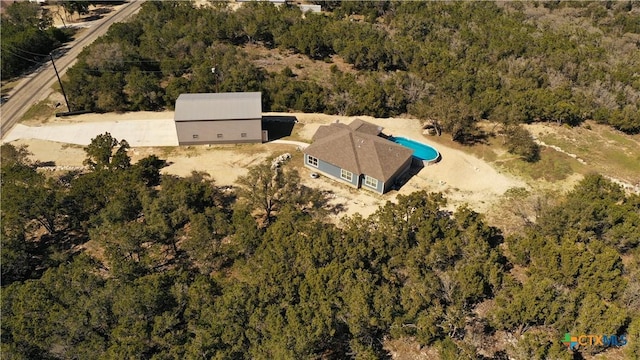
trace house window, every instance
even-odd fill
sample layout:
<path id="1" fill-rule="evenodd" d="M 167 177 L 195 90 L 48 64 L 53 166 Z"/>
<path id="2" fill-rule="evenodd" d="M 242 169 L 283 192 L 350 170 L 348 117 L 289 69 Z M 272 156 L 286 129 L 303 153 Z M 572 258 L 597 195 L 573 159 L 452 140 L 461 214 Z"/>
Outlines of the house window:
<path id="1" fill-rule="evenodd" d="M 247 137 L 247 133 L 241 133 L 241 138 L 246 138 Z"/>
<path id="2" fill-rule="evenodd" d="M 318 159 L 309 155 L 307 157 L 307 163 L 312 166 L 314 167 L 318 167 Z"/>
<path id="3" fill-rule="evenodd" d="M 218 133 L 217 136 L 218 139 L 222 139 L 223 138 L 223 134 L 222 133 Z"/>
<path id="4" fill-rule="evenodd" d="M 367 175 L 365 175 L 365 179 L 364 184 L 369 187 L 376 189 L 377 189 L 378 184 L 378 180 Z"/>
<path id="5" fill-rule="evenodd" d="M 353 178 L 353 173 L 348 171 L 344 169 L 341 169 L 341 178 L 350 182 L 352 182 Z"/>
<path id="6" fill-rule="evenodd" d="M 198 139 L 199 137 L 199 135 L 197 134 L 193 134 L 192 137 L 194 139 Z"/>

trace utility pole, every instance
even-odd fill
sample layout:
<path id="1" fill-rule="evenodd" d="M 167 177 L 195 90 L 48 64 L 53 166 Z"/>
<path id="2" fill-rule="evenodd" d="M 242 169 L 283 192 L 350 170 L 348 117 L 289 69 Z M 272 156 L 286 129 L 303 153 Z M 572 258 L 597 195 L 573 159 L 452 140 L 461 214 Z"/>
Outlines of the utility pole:
<path id="1" fill-rule="evenodd" d="M 55 72 L 65 100 L 68 110 L 68 112 L 72 112 L 71 111 L 67 98 L 67 97 L 65 92 L 60 78 L 53 58 L 52 53 L 50 53 L 50 58 L 52 62 L 53 67 Z"/>
<path id="2" fill-rule="evenodd" d="M 212 67 L 211 70 L 215 80 L 216 89 L 216 93 L 220 92 L 219 91 L 218 76 L 216 72 L 216 67 Z"/>

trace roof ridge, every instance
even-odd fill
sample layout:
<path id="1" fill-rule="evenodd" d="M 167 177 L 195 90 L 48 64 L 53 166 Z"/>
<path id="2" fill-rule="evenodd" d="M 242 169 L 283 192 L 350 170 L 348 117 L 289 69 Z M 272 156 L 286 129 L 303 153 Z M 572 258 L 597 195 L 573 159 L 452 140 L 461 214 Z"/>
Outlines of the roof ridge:
<path id="1" fill-rule="evenodd" d="M 359 177 L 361 173 L 362 175 L 362 170 L 360 164 L 359 153 L 356 148 L 356 145 L 355 140 L 353 136 L 354 132 L 349 130 L 348 135 L 351 141 L 352 151 L 353 151 L 356 164 L 356 166 L 358 173 Z"/>
<path id="2" fill-rule="evenodd" d="M 379 170 L 382 175 L 386 178 L 386 175 L 380 159 L 381 154 L 379 152 L 378 145 L 384 146 L 386 144 L 372 140 L 375 153 L 376 164 L 377 170 Z"/>

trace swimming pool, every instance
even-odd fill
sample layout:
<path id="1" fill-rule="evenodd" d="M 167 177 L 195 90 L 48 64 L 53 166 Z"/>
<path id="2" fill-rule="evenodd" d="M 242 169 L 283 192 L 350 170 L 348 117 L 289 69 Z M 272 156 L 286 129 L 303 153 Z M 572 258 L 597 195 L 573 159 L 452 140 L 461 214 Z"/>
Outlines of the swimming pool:
<path id="1" fill-rule="evenodd" d="M 434 148 L 428 145 L 409 139 L 402 137 L 390 137 L 389 140 L 408 148 L 412 149 L 414 151 L 413 156 L 418 159 L 426 163 L 431 163 L 439 161 L 440 155 L 438 151 Z"/>

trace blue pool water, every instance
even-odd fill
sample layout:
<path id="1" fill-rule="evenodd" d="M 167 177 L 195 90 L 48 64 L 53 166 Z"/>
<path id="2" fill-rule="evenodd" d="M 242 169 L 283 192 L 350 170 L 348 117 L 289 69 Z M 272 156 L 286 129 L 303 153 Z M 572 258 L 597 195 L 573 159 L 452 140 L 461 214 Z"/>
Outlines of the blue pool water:
<path id="1" fill-rule="evenodd" d="M 408 148 L 412 149 L 414 151 L 413 156 L 421 160 L 426 161 L 432 161 L 438 159 L 439 155 L 438 151 L 432 147 L 422 143 L 402 137 L 390 137 L 389 140 Z"/>

